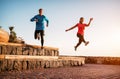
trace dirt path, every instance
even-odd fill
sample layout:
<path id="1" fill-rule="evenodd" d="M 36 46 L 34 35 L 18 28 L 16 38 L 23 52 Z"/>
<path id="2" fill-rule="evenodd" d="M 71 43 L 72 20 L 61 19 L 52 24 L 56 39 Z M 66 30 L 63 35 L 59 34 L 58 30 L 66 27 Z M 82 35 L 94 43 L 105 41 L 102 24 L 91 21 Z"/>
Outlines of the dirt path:
<path id="1" fill-rule="evenodd" d="M 22 71 L 18 71 L 2 72 L 0 74 L 0 79 L 120 79 L 120 65 L 105 65 L 89 64 L 84 64 L 86 65 L 75 67 L 67 67 L 55 68 L 39 69 L 32 70 Z"/>

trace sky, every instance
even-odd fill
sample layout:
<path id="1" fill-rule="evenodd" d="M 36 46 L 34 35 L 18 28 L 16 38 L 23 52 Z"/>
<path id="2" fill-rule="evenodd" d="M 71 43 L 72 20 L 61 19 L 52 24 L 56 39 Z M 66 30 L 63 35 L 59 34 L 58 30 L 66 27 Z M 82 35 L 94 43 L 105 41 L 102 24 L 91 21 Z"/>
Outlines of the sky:
<path id="1" fill-rule="evenodd" d="M 59 54 L 62 55 L 82 56 L 116 56 L 120 57 L 120 21 L 120 0 L 0 0 L 0 26 L 8 32 L 9 32 L 9 26 L 15 26 L 14 30 L 17 34 L 18 37 L 22 37 L 25 41 L 28 44 L 37 45 L 41 45 L 40 41 L 34 39 L 35 23 L 36 22 L 30 22 L 31 18 L 38 14 L 38 10 L 43 7 L 43 14 L 48 18 L 49 22 L 49 27 L 45 27 L 45 41 L 44 46 L 59 48 Z M 90 42 L 88 46 L 85 46 L 83 42 L 78 48 L 77 51 L 74 51 L 74 46 L 78 43 L 78 39 L 76 35 L 77 31 L 77 28 L 74 29 L 68 32 L 65 32 L 65 30 L 75 25 L 79 22 L 80 17 L 84 17 L 84 23 L 88 23 L 90 18 L 91 18 L 92 16 L 93 20 L 90 25 L 90 26 L 85 28 L 85 32 L 84 36 L 85 40 Z"/>

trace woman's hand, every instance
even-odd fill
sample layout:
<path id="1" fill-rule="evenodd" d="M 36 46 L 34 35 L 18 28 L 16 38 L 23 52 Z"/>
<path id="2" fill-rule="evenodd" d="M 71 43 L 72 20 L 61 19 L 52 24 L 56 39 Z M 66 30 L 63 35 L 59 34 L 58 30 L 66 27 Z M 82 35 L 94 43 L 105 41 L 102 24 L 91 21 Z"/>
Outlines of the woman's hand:
<path id="1" fill-rule="evenodd" d="M 92 19 L 94 18 L 90 18 L 90 21 L 94 20 Z"/>

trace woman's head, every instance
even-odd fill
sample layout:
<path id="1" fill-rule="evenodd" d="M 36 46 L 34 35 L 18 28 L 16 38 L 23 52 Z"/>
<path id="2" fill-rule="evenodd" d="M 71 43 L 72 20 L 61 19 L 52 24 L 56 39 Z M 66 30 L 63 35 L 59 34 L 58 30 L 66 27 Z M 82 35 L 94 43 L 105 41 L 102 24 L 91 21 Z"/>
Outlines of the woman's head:
<path id="1" fill-rule="evenodd" d="M 84 18 L 82 16 L 79 21 L 79 23 L 83 24 L 82 23 L 84 22 Z"/>

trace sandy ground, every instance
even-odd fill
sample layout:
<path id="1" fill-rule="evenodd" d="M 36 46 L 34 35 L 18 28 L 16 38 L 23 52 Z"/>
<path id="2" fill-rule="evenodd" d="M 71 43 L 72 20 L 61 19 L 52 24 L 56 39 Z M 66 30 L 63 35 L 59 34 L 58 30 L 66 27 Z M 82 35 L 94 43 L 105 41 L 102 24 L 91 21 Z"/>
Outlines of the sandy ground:
<path id="1" fill-rule="evenodd" d="M 44 68 L 32 70 L 20 71 L 14 71 L 4 72 L 0 72 L 0 79 L 120 79 L 120 65 L 106 65 L 90 64 L 86 64 L 82 66 L 72 67 L 66 67 L 56 68 L 52 68 L 42 69 Z"/>

